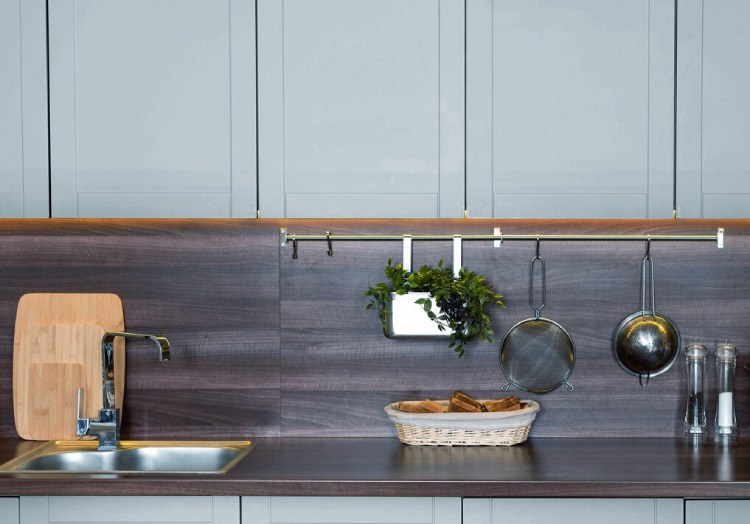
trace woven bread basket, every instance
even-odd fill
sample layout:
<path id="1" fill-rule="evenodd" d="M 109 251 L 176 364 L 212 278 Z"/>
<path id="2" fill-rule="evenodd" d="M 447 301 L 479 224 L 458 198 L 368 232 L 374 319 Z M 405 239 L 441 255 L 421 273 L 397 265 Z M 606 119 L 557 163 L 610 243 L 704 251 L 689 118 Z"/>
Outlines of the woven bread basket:
<path id="1" fill-rule="evenodd" d="M 399 410 L 398 401 L 385 407 L 386 413 L 395 426 L 399 440 L 404 444 L 428 446 L 508 446 L 524 442 L 527 438 L 533 421 L 540 408 L 537 402 L 530 400 L 522 400 L 523 408 L 517 411 L 470 413 L 457 412 L 441 413 L 412 413 Z M 437 401 L 447 406 L 448 401 Z"/>

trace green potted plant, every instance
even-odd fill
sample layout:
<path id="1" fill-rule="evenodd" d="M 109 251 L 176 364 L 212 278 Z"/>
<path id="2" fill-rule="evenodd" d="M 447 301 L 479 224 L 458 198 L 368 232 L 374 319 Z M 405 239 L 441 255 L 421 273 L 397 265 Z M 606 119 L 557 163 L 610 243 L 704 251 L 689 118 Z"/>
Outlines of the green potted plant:
<path id="1" fill-rule="evenodd" d="M 449 345 L 460 357 L 464 355 L 464 344 L 477 338 L 494 343 L 494 332 L 491 326 L 491 317 L 486 308 L 493 305 L 501 308 L 505 307 L 501 294 L 494 292 L 483 275 L 461 268 L 457 276 L 440 261 L 435 268 L 426 265 L 414 272 L 406 271 L 401 264 L 393 265 L 390 258 L 384 271 L 388 281 L 377 283 L 364 293 L 371 298 L 365 309 L 378 311 L 385 335 L 390 338 L 413 337 L 449 337 Z"/>

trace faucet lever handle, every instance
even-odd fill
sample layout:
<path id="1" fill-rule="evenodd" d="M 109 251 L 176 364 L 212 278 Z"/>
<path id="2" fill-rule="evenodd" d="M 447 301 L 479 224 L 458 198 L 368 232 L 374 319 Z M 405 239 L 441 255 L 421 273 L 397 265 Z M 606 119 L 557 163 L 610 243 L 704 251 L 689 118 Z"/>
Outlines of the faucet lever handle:
<path id="1" fill-rule="evenodd" d="M 83 436 L 87 434 L 89 430 L 90 423 L 89 419 L 85 418 L 83 411 L 84 388 L 81 387 L 77 389 L 77 423 L 76 432 L 78 436 Z"/>
<path id="2" fill-rule="evenodd" d="M 84 388 L 80 387 L 77 390 L 77 418 L 79 419 L 83 418 L 83 402 Z"/>

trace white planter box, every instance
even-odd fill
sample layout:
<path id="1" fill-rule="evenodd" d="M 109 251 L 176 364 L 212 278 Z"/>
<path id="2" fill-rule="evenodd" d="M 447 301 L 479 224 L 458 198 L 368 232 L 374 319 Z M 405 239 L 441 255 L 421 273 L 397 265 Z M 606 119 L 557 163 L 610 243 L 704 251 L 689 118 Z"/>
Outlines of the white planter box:
<path id="1" fill-rule="evenodd" d="M 387 324 L 385 334 L 387 338 L 448 338 L 452 331 L 447 328 L 441 331 L 437 323 L 428 317 L 421 304 L 416 304 L 415 301 L 421 298 L 428 298 L 432 296 L 427 292 L 412 292 L 402 295 L 392 293 L 391 312 L 387 319 Z M 437 315 L 441 315 L 441 310 L 437 307 L 433 298 L 432 311 Z"/>

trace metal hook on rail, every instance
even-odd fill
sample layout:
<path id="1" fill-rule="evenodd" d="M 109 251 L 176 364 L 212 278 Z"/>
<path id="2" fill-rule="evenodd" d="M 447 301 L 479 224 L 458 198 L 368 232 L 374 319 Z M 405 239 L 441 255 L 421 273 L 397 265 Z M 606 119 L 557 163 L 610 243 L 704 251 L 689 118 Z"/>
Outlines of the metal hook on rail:
<path id="1" fill-rule="evenodd" d="M 330 237 L 331 235 L 330 231 L 326 231 L 326 236 L 328 247 L 327 254 L 329 257 L 333 257 L 332 241 Z"/>
<path id="2" fill-rule="evenodd" d="M 298 249 L 297 240 L 296 236 L 292 236 L 292 243 L 293 249 L 292 258 L 296 260 L 297 258 L 298 260 Z"/>

